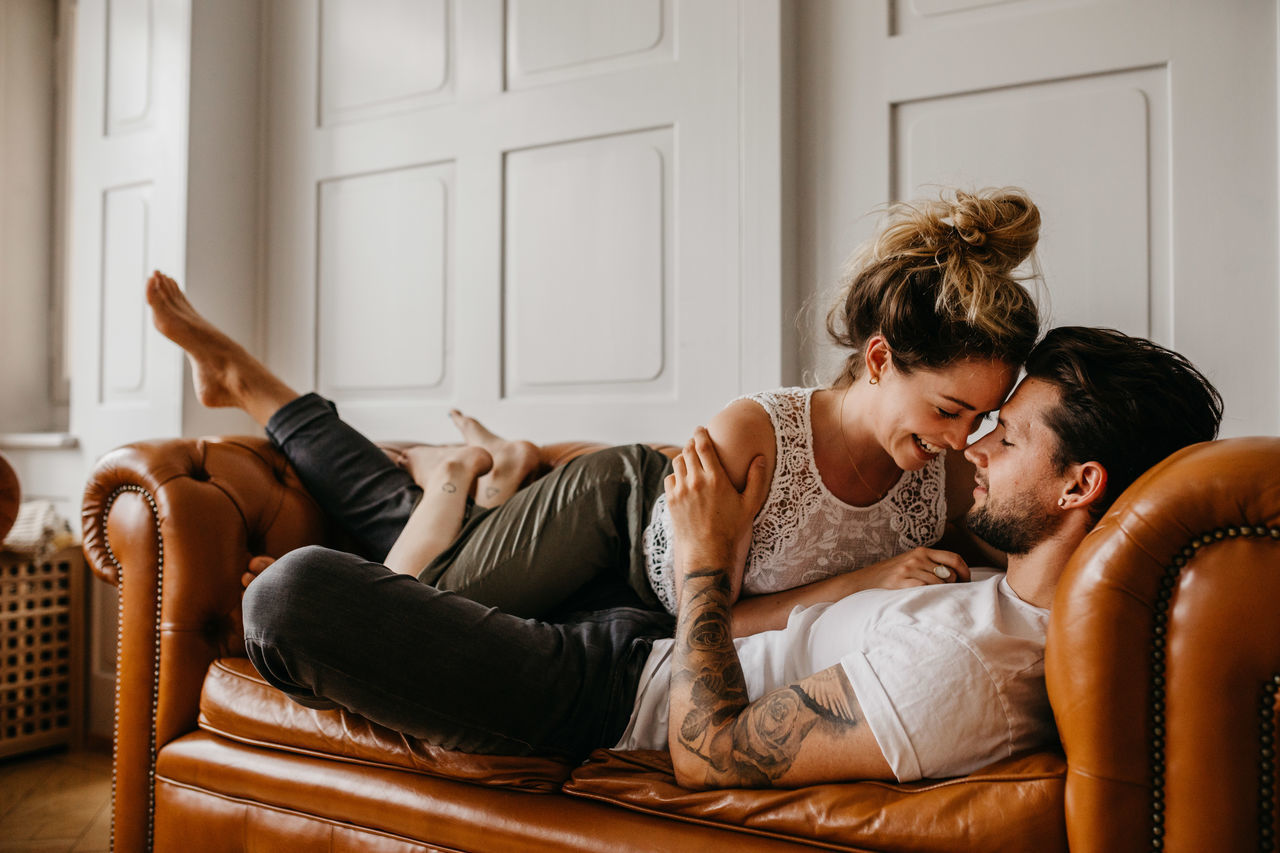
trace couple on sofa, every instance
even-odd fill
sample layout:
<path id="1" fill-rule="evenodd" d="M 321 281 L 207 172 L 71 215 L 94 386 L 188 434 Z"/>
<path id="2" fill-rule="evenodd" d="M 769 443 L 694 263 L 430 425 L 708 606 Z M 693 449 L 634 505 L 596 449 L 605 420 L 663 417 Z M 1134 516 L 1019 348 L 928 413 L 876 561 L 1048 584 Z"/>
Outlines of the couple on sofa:
<path id="1" fill-rule="evenodd" d="M 158 329 L 187 351 L 204 404 L 240 406 L 267 429 L 322 507 L 350 531 L 359 554 L 310 547 L 253 566 L 244 604 L 246 650 L 263 677 L 305 706 L 346 708 L 408 734 L 463 751 L 576 756 L 596 747 L 669 748 L 678 781 L 688 787 L 792 786 L 847 779 L 952 777 L 1055 737 L 1043 681 L 1044 635 L 1055 584 L 1069 556 L 1107 507 L 1143 470 L 1184 445 L 1214 438 L 1222 410 L 1217 392 L 1185 359 L 1144 340 L 1098 329 L 1055 328 L 1039 344 L 1035 304 L 1012 272 L 1034 251 L 1040 215 L 1025 194 L 1001 189 L 894 208 L 880 234 L 858 256 L 827 326 L 850 353 L 840 380 L 826 389 L 784 389 L 734 401 L 672 459 L 646 447 L 621 447 L 582 457 L 521 489 L 533 463 L 528 445 L 501 439 L 459 414 L 465 446 L 416 451 L 402 468 L 339 419 L 333 405 L 313 394 L 299 395 L 194 311 L 172 279 L 155 273 L 147 291 Z M 979 541 L 1008 555 L 1006 573 L 974 573 L 960 552 L 981 554 Z M 997 408 L 996 429 L 966 449 L 967 437 Z M 1009 397 L 1020 365 L 1027 376 Z"/>

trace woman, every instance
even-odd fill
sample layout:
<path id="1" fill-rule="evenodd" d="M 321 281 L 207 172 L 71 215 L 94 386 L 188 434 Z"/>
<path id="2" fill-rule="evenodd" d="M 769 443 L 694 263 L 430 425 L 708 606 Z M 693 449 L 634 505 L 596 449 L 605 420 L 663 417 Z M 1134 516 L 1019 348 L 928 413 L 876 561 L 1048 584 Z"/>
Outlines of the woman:
<path id="1" fill-rule="evenodd" d="M 1001 404 L 1039 331 L 1035 305 L 1012 271 L 1032 254 L 1038 234 L 1039 212 L 1023 193 L 999 189 L 891 209 L 888 225 L 854 260 L 842 298 L 827 320 L 833 337 L 850 351 L 840 381 L 826 389 L 785 389 L 734 401 L 709 426 L 727 470 L 741 487 L 751 460 L 763 455 L 772 486 L 757 523 L 734 617 L 738 635 L 779 626 L 794 605 L 832 599 L 864 587 L 933 583 L 967 577 L 968 567 L 956 553 L 929 548 L 967 505 L 946 499 L 945 448 L 961 449 L 984 415 Z M 196 314 L 172 281 L 158 274 L 147 285 L 158 329 L 189 352 L 203 403 L 240 406 L 268 430 L 317 500 L 361 541 L 364 555 L 430 583 L 520 615 L 546 616 L 564 609 L 617 603 L 620 592 L 648 607 L 674 610 L 670 539 L 661 487 L 671 465 L 660 453 L 641 446 L 615 448 L 579 459 L 516 492 L 530 462 L 526 444 L 502 442 L 471 421 L 459 419 L 475 445 L 414 466 L 417 482 L 337 418 L 334 406 L 312 394 L 300 396 Z M 481 498 L 510 500 L 468 514 L 465 494 L 478 477 Z"/>

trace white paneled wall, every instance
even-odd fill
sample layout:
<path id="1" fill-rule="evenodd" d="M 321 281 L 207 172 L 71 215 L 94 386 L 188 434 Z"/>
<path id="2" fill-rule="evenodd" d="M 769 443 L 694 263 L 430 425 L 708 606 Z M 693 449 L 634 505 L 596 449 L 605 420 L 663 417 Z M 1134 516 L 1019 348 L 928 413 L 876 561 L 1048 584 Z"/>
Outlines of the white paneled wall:
<path id="1" fill-rule="evenodd" d="M 403 400 L 446 393 L 447 312 L 451 302 L 448 247 L 453 179 L 452 165 L 406 167 L 373 174 L 328 179 L 319 186 L 318 335 L 318 389 L 327 396 L 346 397 L 387 393 Z"/>
<path id="2" fill-rule="evenodd" d="M 507 17 L 507 89 L 540 85 L 656 61 L 669 61 L 672 56 L 675 33 L 671 0 L 627 0 L 606 4 L 584 0 L 511 0 Z"/>
<path id="3" fill-rule="evenodd" d="M 798 34 L 796 77 L 799 99 L 797 269 L 817 308 L 825 309 L 826 288 L 835 282 L 843 260 L 876 226 L 870 212 L 886 201 L 936 194 L 941 186 L 1024 186 L 1039 204 L 1043 217 L 1041 253 L 1049 300 L 1042 304 L 1049 322 L 1109 326 L 1153 338 L 1186 354 L 1218 385 L 1228 403 L 1222 434 L 1275 433 L 1280 427 L 1280 300 L 1276 256 L 1276 5 L 1245 0 L 1209 4 L 1178 0 L 901 0 L 885 4 L 820 0 L 789 6 Z M 817 323 L 810 321 L 805 364 L 820 377 L 837 361 Z"/>
<path id="4" fill-rule="evenodd" d="M 778 4 L 636 0 L 608 4 L 536 0 L 417 3 L 320 0 L 268 6 L 267 361 L 297 389 L 315 388 L 338 401 L 345 418 L 374 436 L 455 440 L 445 412 L 454 405 L 528 438 L 680 439 L 737 393 L 780 377 L 781 269 L 743 263 L 748 253 L 780 244 L 777 205 L 744 208 L 743 197 L 766 194 L 778 182 Z M 745 46 L 772 42 L 775 49 L 748 51 Z"/>
<path id="5" fill-rule="evenodd" d="M 320 125 L 325 126 L 386 116 L 447 102 L 452 97 L 452 54 L 455 46 L 450 39 L 450 2 L 444 0 L 325 0 L 320 5 Z"/>
<path id="6" fill-rule="evenodd" d="M 672 236 L 671 169 L 675 146 L 670 127 L 508 153 L 505 166 L 505 257 L 504 396 L 515 397 L 576 386 L 615 390 L 625 384 L 646 385 L 668 378 L 672 294 L 669 251 Z M 572 346 L 548 346 L 550 342 L 572 342 Z"/>
<path id="7" fill-rule="evenodd" d="M 156 42 L 155 19 L 156 9 L 154 0 L 113 0 L 107 5 L 106 38 L 107 42 L 105 120 L 106 136 L 117 136 L 146 130 L 154 125 L 156 114 L 153 109 L 154 87 L 154 69 Z"/>
<path id="8" fill-rule="evenodd" d="M 1168 337 L 1170 293 L 1167 233 L 1150 225 L 1168 220 L 1168 149 L 1167 80 L 1162 69 L 1099 75 L 1079 80 L 1042 82 L 987 92 L 914 101 L 895 107 L 890 131 L 895 141 L 895 199 L 936 195 L 940 186 L 972 187 L 1014 185 L 1027 189 L 1045 214 L 1040 260 L 1049 283 L 1047 303 L 1042 303 L 1051 324 L 1106 324 L 1135 335 Z M 1160 266 L 1157 276 L 1152 275 L 1152 259 Z"/>
<path id="9" fill-rule="evenodd" d="M 159 0 L 117 0 L 81 5 L 78 10 L 73 119 L 75 127 L 71 230 L 72 329 L 74 342 L 71 428 L 81 439 L 90 458 L 141 435 L 175 433 L 180 430 L 180 360 L 156 345 L 143 298 L 142 282 L 153 267 L 182 271 L 185 260 L 186 144 L 189 7 Z"/>
<path id="10" fill-rule="evenodd" d="M 154 185 L 150 180 L 131 185 L 110 187 L 103 193 L 101 294 L 97 333 L 100 343 L 100 372 L 96 397 L 98 405 L 109 406 L 144 401 L 147 388 L 147 333 L 148 319 L 140 281 L 144 281 L 148 275 L 148 248 Z"/>

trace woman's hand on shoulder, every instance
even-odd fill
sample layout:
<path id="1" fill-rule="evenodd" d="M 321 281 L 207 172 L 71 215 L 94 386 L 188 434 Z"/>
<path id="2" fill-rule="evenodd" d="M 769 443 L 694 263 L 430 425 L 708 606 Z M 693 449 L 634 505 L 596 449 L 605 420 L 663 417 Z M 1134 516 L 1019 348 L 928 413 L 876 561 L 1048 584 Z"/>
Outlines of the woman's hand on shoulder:
<path id="1" fill-rule="evenodd" d="M 860 581 L 860 589 L 895 589 L 970 580 L 970 569 L 964 559 L 954 552 L 935 548 L 918 547 L 909 551 L 878 563 L 868 566 L 850 574 L 850 581 Z"/>
<path id="2" fill-rule="evenodd" d="M 731 403 L 711 419 L 707 429 L 725 472 L 738 490 L 745 489 L 747 475 L 753 460 L 760 456 L 764 458 L 766 482 L 771 482 L 776 459 L 776 441 L 771 420 L 763 408 L 752 400 L 740 399 Z"/>

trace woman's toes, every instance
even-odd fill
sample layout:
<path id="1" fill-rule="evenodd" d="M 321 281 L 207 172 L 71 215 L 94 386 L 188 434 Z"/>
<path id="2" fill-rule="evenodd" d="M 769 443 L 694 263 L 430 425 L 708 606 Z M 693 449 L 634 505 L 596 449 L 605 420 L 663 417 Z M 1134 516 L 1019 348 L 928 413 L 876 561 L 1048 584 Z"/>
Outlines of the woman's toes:
<path id="1" fill-rule="evenodd" d="M 248 564 L 247 571 L 242 574 L 242 584 L 245 588 L 259 575 L 268 568 L 275 562 L 275 558 L 263 555 L 251 557 Z"/>
<path id="2" fill-rule="evenodd" d="M 450 418 L 468 444 L 483 446 L 492 450 L 494 445 L 504 441 L 501 437 L 493 433 L 474 418 L 464 414 L 456 409 L 449 411 Z"/>

